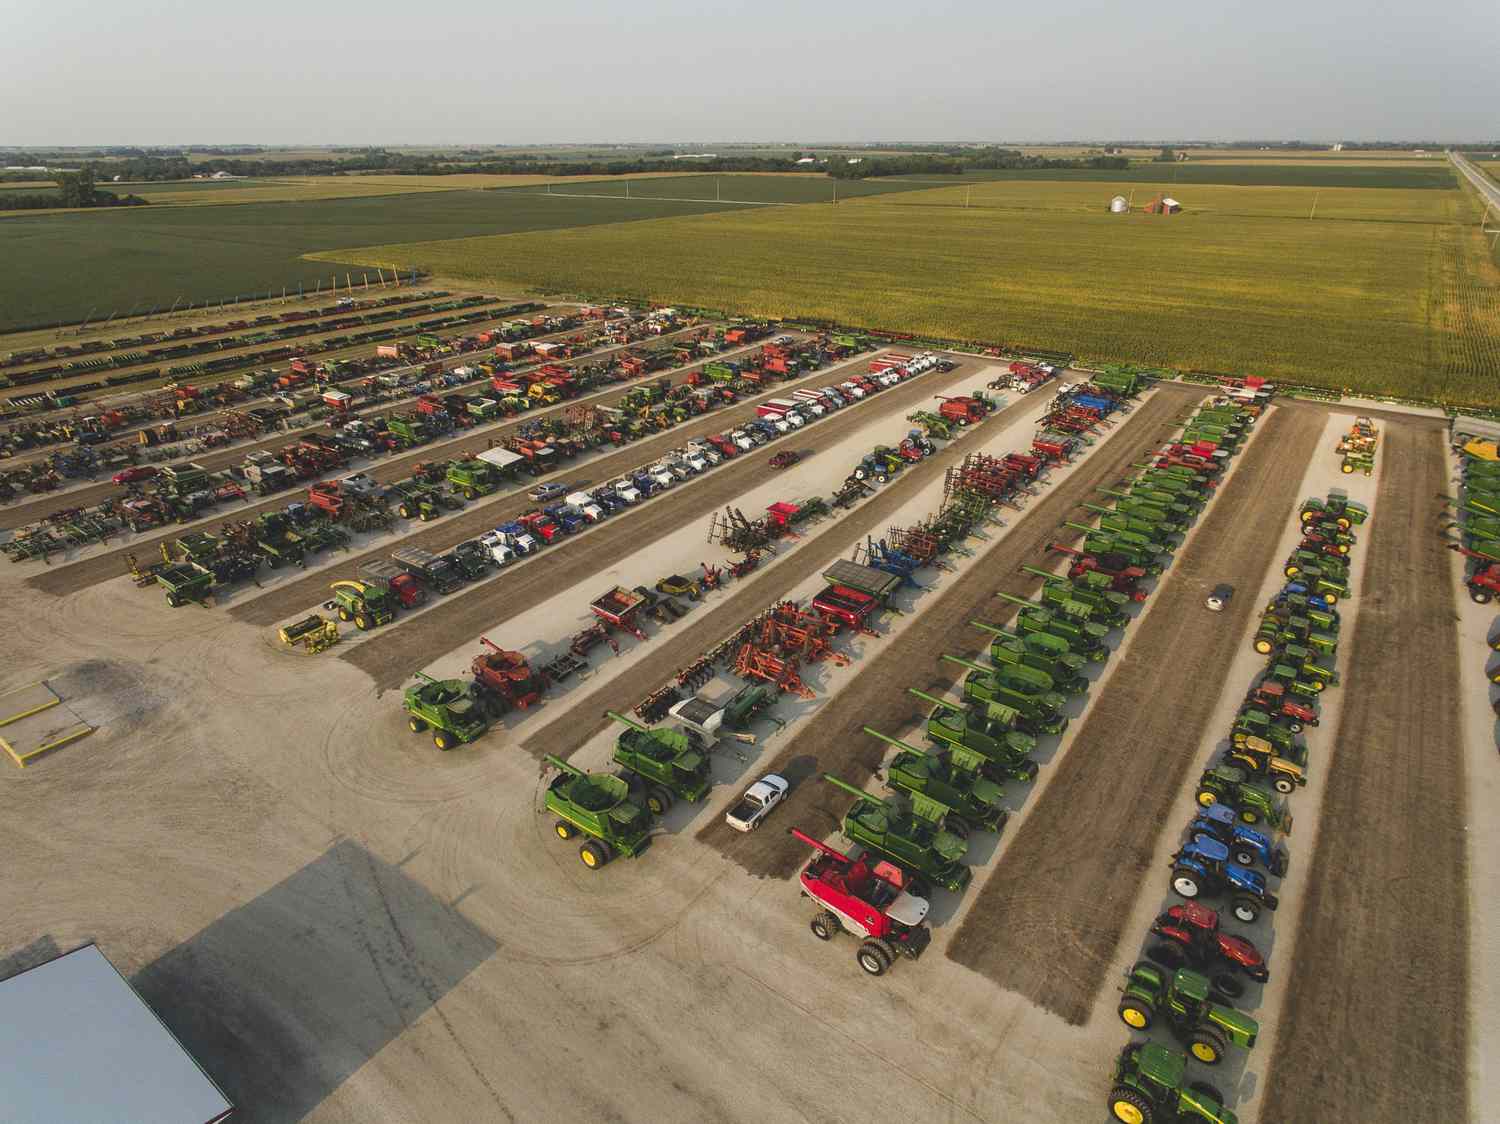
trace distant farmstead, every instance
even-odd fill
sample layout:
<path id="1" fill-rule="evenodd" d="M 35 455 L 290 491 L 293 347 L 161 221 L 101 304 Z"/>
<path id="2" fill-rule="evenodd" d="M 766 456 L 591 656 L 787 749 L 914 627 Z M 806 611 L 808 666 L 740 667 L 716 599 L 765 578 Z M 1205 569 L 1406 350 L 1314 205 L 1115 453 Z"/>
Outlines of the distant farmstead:
<path id="1" fill-rule="evenodd" d="M 1180 213 L 1183 209 L 1179 201 L 1167 196 L 1156 196 L 1146 206 L 1146 212 L 1150 214 L 1169 215 Z"/>

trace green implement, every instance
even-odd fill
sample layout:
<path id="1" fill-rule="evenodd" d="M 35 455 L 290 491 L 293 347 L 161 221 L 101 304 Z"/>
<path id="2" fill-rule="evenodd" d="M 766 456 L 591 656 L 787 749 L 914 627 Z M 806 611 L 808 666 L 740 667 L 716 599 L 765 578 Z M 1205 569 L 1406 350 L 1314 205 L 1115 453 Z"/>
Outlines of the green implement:
<path id="1" fill-rule="evenodd" d="M 1025 723 L 1019 711 L 1002 703 L 987 702 L 979 706 L 963 708 L 909 687 L 908 693 L 934 705 L 929 715 L 925 733 L 931 744 L 948 748 L 969 750 L 985 758 L 990 775 L 997 780 L 1033 781 L 1037 774 L 1039 765 L 1028 756 L 1036 748 L 1036 738 L 1024 730 Z"/>
<path id="2" fill-rule="evenodd" d="M 696 737 L 676 731 L 648 728 L 614 711 L 607 711 L 606 715 L 627 728 L 616 739 L 613 761 L 645 786 L 645 805 L 653 815 L 664 815 L 678 799 L 694 802 L 702 800 L 712 788 L 709 759 L 697 743 Z"/>
<path id="3" fill-rule="evenodd" d="M 913 793 L 909 803 L 894 797 L 881 799 L 851 785 L 831 774 L 824 774 L 823 779 L 857 799 L 843 818 L 841 828 L 844 836 L 953 892 L 960 892 L 970 880 L 971 870 L 960 861 L 967 853 L 967 839 L 944 826 L 949 806 L 929 796 Z"/>
<path id="4" fill-rule="evenodd" d="M 888 787 L 915 795 L 926 795 L 948 806 L 951 810 L 946 820 L 947 829 L 963 836 L 968 826 L 975 826 L 997 832 L 1002 831 L 1009 813 L 1002 805 L 1003 788 L 983 774 L 988 759 L 967 749 L 950 747 L 946 755 L 919 748 L 866 726 L 864 732 L 900 750 L 887 768 L 884 779 Z"/>
<path id="5" fill-rule="evenodd" d="M 587 773 L 550 754 L 544 760 L 560 772 L 550 783 L 544 797 L 545 810 L 557 817 L 553 828 L 560 839 L 569 840 L 580 834 L 590 837 L 580 847 L 580 860 L 590 869 L 598 869 L 618 854 L 636 858 L 649 846 L 652 821 L 649 812 L 630 801 L 628 782 L 612 775 Z"/>

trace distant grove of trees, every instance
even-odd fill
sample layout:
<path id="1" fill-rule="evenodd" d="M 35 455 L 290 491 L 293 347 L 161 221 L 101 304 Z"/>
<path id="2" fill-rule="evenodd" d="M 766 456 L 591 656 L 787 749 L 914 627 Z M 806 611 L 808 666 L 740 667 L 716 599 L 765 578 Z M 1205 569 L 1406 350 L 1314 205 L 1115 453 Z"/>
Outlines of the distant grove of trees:
<path id="1" fill-rule="evenodd" d="M 120 196 L 112 192 L 98 189 L 95 185 L 93 171 L 87 167 L 76 172 L 65 172 L 56 176 L 58 191 L 39 192 L 0 191 L 0 210 L 17 210 L 63 208 L 82 208 L 147 205 L 148 200 L 132 194 Z"/>

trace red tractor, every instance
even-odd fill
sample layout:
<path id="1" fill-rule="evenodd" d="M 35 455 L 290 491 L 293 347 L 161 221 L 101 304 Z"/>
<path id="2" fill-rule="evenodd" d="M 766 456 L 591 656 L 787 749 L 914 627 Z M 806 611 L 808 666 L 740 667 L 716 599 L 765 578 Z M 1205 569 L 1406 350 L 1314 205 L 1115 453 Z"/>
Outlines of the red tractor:
<path id="1" fill-rule="evenodd" d="M 523 654 L 502 649 L 482 635 L 480 639 L 488 650 L 474 657 L 470 665 L 476 686 L 485 699 L 492 714 L 502 714 L 512 709 L 525 709 L 541 699 L 549 684 L 546 676 L 532 670 Z"/>
<path id="2" fill-rule="evenodd" d="M 1246 698 L 1246 703 L 1263 710 L 1273 719 L 1288 719 L 1287 728 L 1295 734 L 1304 728 L 1318 726 L 1320 719 L 1316 712 L 1287 695 L 1285 684 L 1267 677 L 1252 687 Z"/>
<path id="3" fill-rule="evenodd" d="M 897 866 L 882 860 L 871 865 L 868 853 L 855 860 L 792 827 L 788 831 L 816 852 L 800 876 L 802 893 L 821 907 L 809 925 L 819 939 L 828 941 L 841 932 L 848 932 L 861 940 L 855 957 L 861 968 L 873 977 L 885 974 L 898 954 L 916 960 L 931 941 L 931 932 L 924 923 L 930 908 L 928 901 L 910 892 L 907 878 Z"/>
<path id="4" fill-rule="evenodd" d="M 1265 983 L 1270 975 L 1264 957 L 1251 941 L 1221 931 L 1217 912 L 1193 900 L 1173 905 L 1157 917 L 1149 930 L 1162 941 L 1147 948 L 1148 959 L 1169 968 L 1189 967 L 1210 973 L 1214 988 L 1233 1000 L 1243 994 L 1244 985 L 1238 977 L 1241 973 L 1256 982 Z"/>

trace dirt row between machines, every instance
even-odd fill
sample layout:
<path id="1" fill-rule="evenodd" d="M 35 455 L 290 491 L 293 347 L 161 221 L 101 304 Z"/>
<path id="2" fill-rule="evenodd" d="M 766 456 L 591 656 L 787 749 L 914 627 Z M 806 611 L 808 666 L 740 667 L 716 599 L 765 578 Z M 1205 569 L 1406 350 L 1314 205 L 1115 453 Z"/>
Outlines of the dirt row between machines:
<path id="1" fill-rule="evenodd" d="M 445 598 L 432 608 L 408 617 L 348 650 L 342 657 L 369 672 L 381 686 L 393 686 L 453 647 L 456 639 L 470 634 L 476 619 L 489 628 L 534 604 L 539 594 L 555 592 L 592 573 L 607 570 L 622 557 L 697 518 L 704 517 L 767 478 L 767 451 L 745 453 L 641 506 L 628 509 L 594 528 L 564 539 L 530 559 Z M 954 372 L 923 377 L 881 392 L 870 404 L 847 409 L 782 439 L 784 445 L 810 454 L 834 446 L 854 430 L 882 417 L 881 404 L 899 420 L 906 410 L 953 383 L 975 376 L 971 365 L 960 365 Z M 481 505 L 416 533 L 339 561 L 339 569 L 351 573 L 364 562 L 387 557 L 397 543 L 442 552 L 536 506 L 524 493 Z M 230 609 L 232 617 L 266 626 L 315 605 L 326 598 L 329 575 L 318 571 Z M 587 473 L 591 481 L 602 481 L 652 461 L 689 438 L 723 427 L 723 421 L 698 428 L 690 423 L 597 460 L 579 464 L 572 475 Z"/>
<path id="2" fill-rule="evenodd" d="M 1207 728 L 1219 699 L 1219 672 L 1229 665 L 1257 606 L 1253 603 L 1299 497 L 1295 493 L 1327 421 L 1320 414 L 1276 411 L 1266 418 L 1132 628 L 1121 661 L 1090 705 L 1044 791 L 1002 852 L 998 866 L 976 895 L 948 950 L 949 958 L 1077 1025 L 1086 1022 L 1144 881 L 1172 804 L 1203 744 L 1216 736 Z M 1202 605 L 1209 589 L 1223 581 L 1241 593 L 1222 614 L 1209 613 Z"/>
<path id="3" fill-rule="evenodd" d="M 56 492 L 39 499 L 0 510 L 0 530 L 13 529 L 44 518 L 56 512 L 94 505 L 121 493 L 120 487 L 108 481 Z M 319 423 L 308 421 L 292 429 L 194 456 L 188 455 L 173 459 L 191 460 L 212 472 L 238 465 L 251 452 L 277 450 L 323 428 Z M 760 341 L 668 371 L 658 371 L 590 393 L 591 395 L 518 416 L 519 421 L 545 417 L 578 403 L 608 404 L 615 399 L 597 400 L 592 395 L 615 390 L 622 392 L 634 385 L 717 359 L 731 358 L 765 344 Z M 568 365 L 594 362 L 644 342 L 664 340 L 713 324 L 708 322 L 633 344 L 612 345 L 565 361 Z M 409 397 L 379 402 L 352 410 L 352 418 L 371 418 L 394 410 L 413 409 L 416 399 Z M 444 370 L 482 361 L 488 353 L 477 351 L 442 358 Z M 269 396 L 238 403 L 233 408 L 243 410 L 271 404 Z M 575 329 L 535 337 L 525 342 L 536 343 L 576 333 Z M 422 362 L 380 371 L 378 375 L 420 369 Z M 521 365 L 514 373 L 521 374 L 547 363 L 547 359 Z M 185 425 L 211 420 L 213 415 L 179 419 Z M 35 449 L 36 456 L 45 456 L 56 449 Z M 300 485 L 279 494 L 288 495 L 301 490 Z M 139 428 L 121 431 L 120 437 L 137 432 Z M 474 393 L 482 389 L 477 385 L 461 392 Z M 442 447 L 436 444 L 426 447 L 430 452 Z M 494 429 L 483 430 L 493 436 Z"/>
<path id="4" fill-rule="evenodd" d="M 1094 499 L 1094 489 L 1117 482 L 1144 452 L 1168 433 L 1173 422 L 1206 395 L 1201 387 L 1164 386 L 1132 412 L 1098 449 L 1091 452 L 1075 471 L 1020 516 L 974 566 L 943 588 L 894 644 L 883 646 L 851 683 L 832 696 L 761 771 L 785 775 L 795 783 L 781 822 L 821 836 L 836 829 L 848 798 L 815 780 L 820 773 L 831 772 L 856 785 L 863 785 L 881 764 L 885 747 L 861 731 L 865 725 L 897 731 L 909 724 L 917 704 L 905 691 L 909 685 L 943 693 L 960 677 L 938 658 L 945 652 L 972 650 L 980 636 L 968 623 L 974 617 L 991 615 L 1000 576 L 1010 579 L 1021 564 L 1041 562 L 1048 542 L 1073 542 L 1078 535 L 1060 526 L 1082 502 Z M 718 818 L 698 830 L 696 835 L 756 876 L 788 878 L 805 859 L 807 849 L 780 830 L 741 835 Z M 1015 588 L 1040 587 L 1040 579 L 1007 580 Z"/>
<path id="5" fill-rule="evenodd" d="M 1344 690 L 1346 698 L 1328 765 L 1315 853 L 1299 875 L 1308 880 L 1260 1118 L 1267 1121 L 1359 1119 L 1377 1124 L 1470 1120 L 1467 1085 L 1469 940 L 1464 734 L 1451 561 L 1436 535 L 1448 515 L 1439 497 L 1447 490 L 1447 462 L 1434 427 L 1388 421 L 1381 436 L 1379 489 L 1367 540 L 1368 557 Z"/>
<path id="6" fill-rule="evenodd" d="M 426 445 L 399 456 L 366 463 L 358 468 L 380 483 L 391 484 L 408 477 L 419 462 L 460 458 L 473 455 L 503 441 L 528 422 L 562 412 L 570 405 L 608 406 L 619 402 L 637 382 L 623 383 L 609 391 L 583 397 L 522 416 L 498 428 L 479 428 L 443 442 Z M 173 541 L 191 528 L 180 526 L 148 538 L 133 541 L 115 550 L 52 568 L 28 579 L 29 587 L 56 595 L 71 593 L 127 572 L 127 554 L 155 558 L 162 543 Z M 667 439 L 663 452 L 686 440 L 728 428 L 726 419 L 731 415 L 745 420 L 746 416 L 738 411 L 758 398 L 715 411 L 663 432 L 659 437 L 622 447 L 626 450 L 659 447 L 661 437 Z M 193 525 L 197 527 L 223 520 L 241 520 L 281 509 L 293 498 L 306 494 L 304 485 L 263 502 L 237 507 L 222 507 Z M 761 393 L 781 395 L 826 383 L 831 375 L 848 364 L 835 364 L 800 380 Z M 562 474 L 575 476 L 580 466 L 566 465 L 562 470 L 526 482 L 526 486 Z M 648 376 L 652 378 L 674 375 L 698 365 L 694 363 Z M 728 358 L 757 345 L 724 354 Z M 846 362 L 858 363 L 869 356 L 859 356 Z M 641 464 L 657 458 L 659 453 L 647 457 Z M 271 444 L 286 444 L 285 437 Z"/>
<path id="7" fill-rule="evenodd" d="M 732 634 L 739 626 L 788 594 L 792 589 L 849 553 L 853 545 L 883 526 L 904 504 L 972 450 L 973 440 L 949 442 L 937 454 L 909 467 L 829 529 L 750 581 L 736 584 L 731 597 L 696 619 L 688 629 L 672 633 L 665 643 L 652 645 L 649 655 L 582 700 L 570 705 L 569 711 L 524 740 L 527 750 L 539 759 L 548 753 L 567 759 L 610 722 L 602 716 L 607 709 L 627 714 L 645 695 L 672 680 L 677 671 Z M 975 437 L 983 441 L 985 428 L 1004 423 L 1008 414 L 1029 404 L 1023 397 L 989 419 Z"/>

